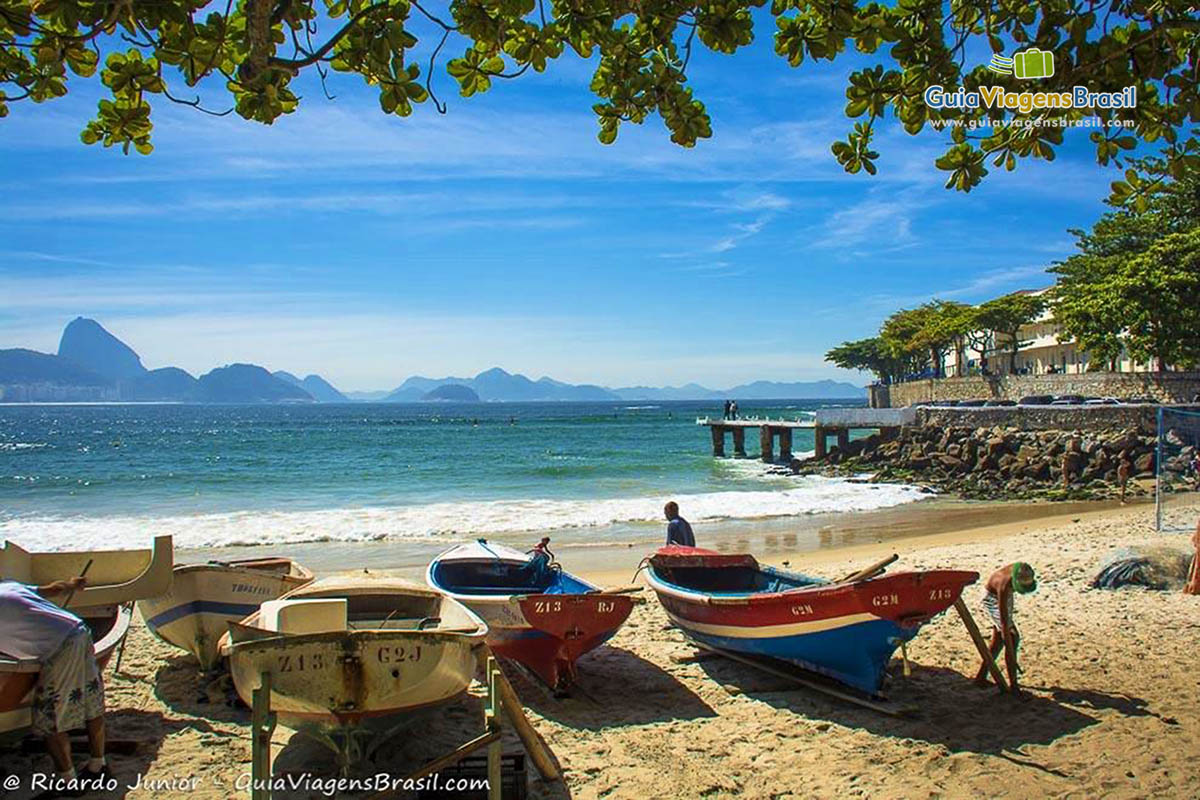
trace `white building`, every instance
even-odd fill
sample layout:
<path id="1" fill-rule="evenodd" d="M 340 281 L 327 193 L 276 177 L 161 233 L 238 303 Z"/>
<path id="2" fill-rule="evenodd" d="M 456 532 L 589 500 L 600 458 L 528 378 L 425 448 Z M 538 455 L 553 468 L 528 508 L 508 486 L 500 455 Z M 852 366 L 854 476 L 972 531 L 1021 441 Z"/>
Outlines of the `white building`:
<path id="1" fill-rule="evenodd" d="M 1017 353 L 1015 363 L 1017 373 L 1039 375 L 1053 372 L 1071 374 L 1087 372 L 1091 364 L 1088 353 L 1077 346 L 1073 339 L 1059 340 L 1061 327 L 1054 322 L 1052 310 L 1048 307 L 1037 319 L 1019 330 L 1018 340 L 1024 344 Z M 982 351 L 968 347 L 960 364 L 953 349 L 943 356 L 943 374 L 947 377 L 980 374 L 984 366 L 992 374 L 1008 374 L 1010 361 L 1009 339 L 1006 335 L 994 332 L 980 332 L 975 338 L 983 341 Z M 1149 371 L 1151 366 L 1135 363 L 1124 350 L 1117 363 L 1117 372 Z M 1052 286 L 1034 290 L 1021 290 L 1023 294 L 1042 295 L 1049 291 Z M 1108 370 L 1108 364 L 1097 364 L 1095 369 Z"/>

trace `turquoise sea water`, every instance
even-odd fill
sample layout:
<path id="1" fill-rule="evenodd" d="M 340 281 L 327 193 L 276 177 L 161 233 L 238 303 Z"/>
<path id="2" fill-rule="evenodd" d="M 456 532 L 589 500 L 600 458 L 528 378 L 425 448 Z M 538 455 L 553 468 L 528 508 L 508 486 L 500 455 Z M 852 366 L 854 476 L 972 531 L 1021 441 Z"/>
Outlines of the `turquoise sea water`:
<path id="1" fill-rule="evenodd" d="M 719 403 L 653 402 L 415 405 L 359 404 L 272 406 L 106 405 L 0 406 L 0 536 L 37 548 L 144 546 L 149 534 L 169 531 L 183 547 L 213 547 L 277 542 L 405 540 L 567 529 L 582 540 L 620 524 L 657 524 L 664 499 L 676 497 L 690 519 L 754 518 L 885 507 L 917 498 L 912 487 L 879 487 L 828 479 L 768 475 L 756 459 L 713 459 L 707 430 L 695 425 L 697 416 L 720 415 Z M 807 419 L 817 407 L 852 403 L 774 401 L 743 404 L 742 415 Z M 812 433 L 800 430 L 793 445 L 796 452 L 812 449 Z M 758 441 L 750 434 L 747 447 L 753 455 Z"/>

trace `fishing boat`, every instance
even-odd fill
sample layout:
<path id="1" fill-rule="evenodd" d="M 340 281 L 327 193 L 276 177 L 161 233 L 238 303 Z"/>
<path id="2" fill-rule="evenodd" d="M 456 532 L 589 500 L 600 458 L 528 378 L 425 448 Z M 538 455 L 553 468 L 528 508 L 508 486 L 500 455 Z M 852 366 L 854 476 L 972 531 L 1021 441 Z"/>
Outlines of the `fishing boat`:
<path id="1" fill-rule="evenodd" d="M 149 549 L 106 551 L 29 552 L 13 542 L 6 542 L 0 553 L 0 578 L 35 585 L 43 585 L 81 575 L 86 576 L 86 586 L 61 599 L 65 606 L 91 628 L 98 665 L 103 670 L 127 635 L 133 611 L 133 601 L 165 591 L 170 584 L 173 561 L 173 544 L 171 536 L 159 536 Z M 42 663 L 33 659 L 12 659 L 0 654 L 0 738 L 11 739 L 26 735 L 32 721 L 31 709 L 33 689 Z"/>
<path id="2" fill-rule="evenodd" d="M 872 695 L 879 694 L 887 664 L 897 648 L 914 637 L 923 625 L 955 603 L 965 587 L 979 579 L 977 572 L 944 570 L 909 571 L 835 582 L 829 582 L 759 564 L 753 556 L 746 554 L 723 554 L 699 548 L 667 546 L 649 558 L 648 580 L 673 623 L 699 645 L 743 655 L 764 656 L 791 662 Z"/>
<path id="3" fill-rule="evenodd" d="M 451 548 L 435 558 L 427 568 L 426 583 L 474 610 L 488 624 L 488 645 L 495 653 L 523 664 L 554 690 L 565 690 L 576 679 L 576 660 L 612 637 L 630 615 L 633 602 L 630 597 L 608 592 L 559 568 L 545 548 L 548 538 L 528 554 L 483 539 Z"/>
<path id="4" fill-rule="evenodd" d="M 320 579 L 267 602 L 239 623 L 231 623 L 221 642 L 221 654 L 228 656 L 233 681 L 240 698 L 250 706 L 264 674 L 270 675 L 270 709 L 289 727 L 330 732 L 349 731 L 371 719 L 387 717 L 451 699 L 466 690 L 476 672 L 476 649 L 483 645 L 487 627 L 475 614 L 454 600 L 419 585 L 400 580 L 357 576 Z"/>
<path id="5" fill-rule="evenodd" d="M 150 631 L 165 642 L 191 653 L 198 661 L 202 670 L 211 670 L 219 661 L 218 643 L 230 623 L 239 621 L 257 610 L 262 602 L 276 599 L 290 591 L 312 581 L 313 573 L 289 558 L 273 557 L 181 565 L 174 567 L 172 586 L 165 594 L 139 601 L 138 610 Z"/>
<path id="6" fill-rule="evenodd" d="M 111 606 L 161 594 L 171 586 L 174 553 L 172 536 L 156 536 L 151 549 L 30 552 L 8 540 L 0 551 L 0 577 L 34 585 L 44 585 L 57 580 L 68 579 L 86 573 L 86 586 L 74 594 L 71 601 L 71 609 Z"/>

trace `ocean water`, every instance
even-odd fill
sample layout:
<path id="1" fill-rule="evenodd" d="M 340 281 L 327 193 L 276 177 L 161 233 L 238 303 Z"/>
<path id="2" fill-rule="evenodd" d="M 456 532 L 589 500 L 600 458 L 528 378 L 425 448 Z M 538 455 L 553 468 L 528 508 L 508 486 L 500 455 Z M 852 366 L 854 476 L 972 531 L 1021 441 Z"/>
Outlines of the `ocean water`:
<path id="1" fill-rule="evenodd" d="M 558 542 L 612 541 L 660 526 L 663 501 L 674 497 L 691 521 L 740 520 L 883 508 L 922 498 L 916 487 L 867 484 L 836 479 L 769 475 L 758 459 L 714 459 L 707 429 L 695 425 L 696 417 L 720 414 L 719 403 L 635 402 L 436 405 L 349 404 L 294 406 L 61 405 L 0 407 L 0 536 L 37 550 L 144 546 L 154 534 L 171 533 L 181 549 L 312 542 L 449 541 L 478 536 L 523 537 L 554 530 Z M 743 403 L 742 414 L 803 419 L 823 405 L 851 405 L 811 401 Z M 812 449 L 812 432 L 799 430 L 792 447 L 797 453 Z M 753 457 L 758 442 L 752 432 L 746 442 Z"/>

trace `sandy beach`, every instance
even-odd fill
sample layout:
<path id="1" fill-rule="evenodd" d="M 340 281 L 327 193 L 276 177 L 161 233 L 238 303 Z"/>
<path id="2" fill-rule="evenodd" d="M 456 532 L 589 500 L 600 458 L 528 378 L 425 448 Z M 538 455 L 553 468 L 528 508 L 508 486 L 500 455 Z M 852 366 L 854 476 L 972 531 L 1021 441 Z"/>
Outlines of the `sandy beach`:
<path id="1" fill-rule="evenodd" d="M 557 700 L 515 672 L 509 671 L 532 719 L 565 768 L 565 785 L 530 781 L 531 798 L 867 797 L 1200 797 L 1194 757 L 1200 750 L 1200 683 L 1194 670 L 1200 646 L 1200 599 L 1173 592 L 1090 590 L 1087 585 L 1108 553 L 1120 546 L 1164 543 L 1184 550 L 1187 537 L 1154 533 L 1149 506 L 1070 513 L 804 554 L 773 553 L 762 560 L 824 575 L 839 575 L 894 551 L 902 556 L 894 569 L 952 567 L 987 573 L 1018 558 L 1035 565 L 1041 582 L 1036 594 L 1018 598 L 1016 617 L 1023 633 L 1024 698 L 1012 698 L 971 684 L 979 659 L 956 615 L 944 615 L 926 627 L 909 648 L 913 675 L 903 678 L 896 659 L 888 695 L 920 709 L 912 718 L 888 717 L 815 694 L 720 658 L 693 660 L 694 649 L 673 629 L 650 591 L 612 642 L 580 661 L 581 685 L 572 698 Z M 109 728 L 112 739 L 138 742 L 136 753 L 112 757 L 124 797 L 245 797 L 238 789 L 250 767 L 249 711 L 227 706 L 219 686 L 208 692 L 185 656 L 155 639 L 139 623 L 131 633 L 119 675 L 108 669 Z M 403 774 L 481 731 L 479 687 L 456 704 L 421 713 L 358 774 Z M 275 734 L 276 772 L 335 774 L 334 762 L 321 748 L 281 727 Z M 18 777 L 48 769 L 48 758 L 36 755 L 5 756 L 4 768 Z M 612 583 L 627 583 L 630 573 L 623 567 L 591 576 Z M 967 601 L 979 619 L 980 584 L 967 589 Z M 321 796 L 311 790 L 276 793 L 281 797 Z M 505 737 L 506 752 L 520 752 L 512 734 Z M 5 795 L 20 800 L 32 794 L 24 789 Z"/>

